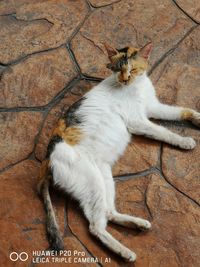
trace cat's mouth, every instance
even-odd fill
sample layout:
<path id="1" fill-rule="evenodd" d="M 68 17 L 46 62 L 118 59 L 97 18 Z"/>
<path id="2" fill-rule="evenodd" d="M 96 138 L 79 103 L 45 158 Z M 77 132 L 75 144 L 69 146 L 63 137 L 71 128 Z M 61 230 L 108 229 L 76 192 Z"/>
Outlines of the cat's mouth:
<path id="1" fill-rule="evenodd" d="M 133 77 L 130 76 L 129 78 L 125 80 L 120 77 L 120 74 L 118 77 L 118 82 L 122 85 L 128 85 L 132 83 L 133 81 Z"/>
<path id="2" fill-rule="evenodd" d="M 129 85 L 130 84 L 130 80 L 121 82 L 120 83 L 124 85 Z"/>

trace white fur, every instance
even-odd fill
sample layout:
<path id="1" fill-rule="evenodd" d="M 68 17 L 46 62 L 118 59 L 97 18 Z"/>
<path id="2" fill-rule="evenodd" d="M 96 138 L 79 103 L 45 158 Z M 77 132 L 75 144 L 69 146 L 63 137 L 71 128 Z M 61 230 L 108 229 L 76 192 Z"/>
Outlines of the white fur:
<path id="1" fill-rule="evenodd" d="M 146 220 L 132 216 L 120 214 L 115 210 L 115 191 L 111 168 L 123 153 L 130 140 L 131 134 L 145 135 L 155 139 L 169 143 L 189 150 L 195 146 L 195 142 L 192 138 L 182 137 L 166 129 L 151 122 L 148 118 L 153 118 L 175 120 L 180 120 L 183 108 L 169 106 L 161 104 L 156 97 L 154 88 L 150 80 L 145 73 L 137 77 L 132 84 L 124 86 L 117 83 L 116 78 L 114 74 L 103 81 L 84 96 L 86 97 L 76 114 L 81 117 L 82 122 L 79 126 L 84 135 L 80 143 L 74 146 L 70 146 L 64 142 L 57 144 L 50 158 L 53 171 L 54 182 L 78 199 L 90 224 L 90 231 L 100 239 L 106 246 L 126 259 L 130 261 L 134 261 L 136 257 L 134 253 L 114 239 L 106 230 L 107 221 L 111 220 L 116 223 L 130 227 L 138 227 L 142 229 L 149 229 L 152 225 Z"/>

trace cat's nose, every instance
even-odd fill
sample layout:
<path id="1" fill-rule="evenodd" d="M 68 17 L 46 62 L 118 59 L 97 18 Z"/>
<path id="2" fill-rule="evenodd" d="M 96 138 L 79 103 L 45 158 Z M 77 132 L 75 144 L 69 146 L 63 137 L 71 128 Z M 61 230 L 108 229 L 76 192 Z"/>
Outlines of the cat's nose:
<path id="1" fill-rule="evenodd" d="M 124 83 L 128 82 L 130 78 L 130 74 L 126 73 L 120 73 L 119 77 L 119 81 L 123 83 Z"/>
<path id="2" fill-rule="evenodd" d="M 123 78 L 124 83 L 125 82 L 129 80 L 130 78 L 130 74 L 128 75 L 124 75 Z"/>

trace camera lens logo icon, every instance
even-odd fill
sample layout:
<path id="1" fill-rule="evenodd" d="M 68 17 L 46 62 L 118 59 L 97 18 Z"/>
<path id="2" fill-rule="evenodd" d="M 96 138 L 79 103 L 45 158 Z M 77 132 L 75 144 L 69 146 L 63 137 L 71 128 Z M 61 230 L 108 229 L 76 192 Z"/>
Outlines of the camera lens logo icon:
<path id="1" fill-rule="evenodd" d="M 26 252 L 16 253 L 18 252 L 13 252 L 11 253 L 10 254 L 10 259 L 11 261 L 15 261 L 19 260 L 22 261 L 26 261 L 28 258 L 28 254 Z"/>

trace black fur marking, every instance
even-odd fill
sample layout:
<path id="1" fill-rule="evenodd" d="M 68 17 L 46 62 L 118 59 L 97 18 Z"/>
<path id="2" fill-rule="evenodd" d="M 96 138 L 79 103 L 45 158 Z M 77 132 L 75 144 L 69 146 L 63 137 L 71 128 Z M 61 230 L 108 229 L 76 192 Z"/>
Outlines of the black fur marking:
<path id="1" fill-rule="evenodd" d="M 69 126 L 76 125 L 80 123 L 81 123 L 81 118 L 77 116 L 76 112 L 79 108 L 81 105 L 83 101 L 84 100 L 87 98 L 83 97 L 80 99 L 69 107 L 69 108 L 65 113 L 63 116 L 63 120 L 64 119 L 67 126 L 67 127 Z"/>
<path id="2" fill-rule="evenodd" d="M 137 54 L 137 51 L 135 51 L 131 54 L 130 58 L 135 58 Z"/>
<path id="3" fill-rule="evenodd" d="M 117 49 L 117 51 L 123 53 L 127 53 L 128 49 L 129 49 L 129 47 L 125 47 L 121 49 Z"/>
<path id="4" fill-rule="evenodd" d="M 115 63 L 111 63 L 107 64 L 107 68 L 113 70 L 111 71 L 117 72 L 121 71 L 123 65 L 129 64 L 128 63 L 128 59 L 130 58 L 134 59 L 136 57 L 137 53 L 137 51 L 135 51 L 130 55 L 132 56 L 128 57 L 127 56 L 128 47 L 124 47 L 126 48 L 120 49 L 119 48 L 118 52 L 126 53 L 126 55 L 124 55 L 118 59 Z"/>
<path id="5" fill-rule="evenodd" d="M 62 138 L 58 135 L 56 135 L 51 138 L 47 148 L 46 158 L 48 159 L 53 151 L 56 144 L 62 141 Z"/>
<path id="6" fill-rule="evenodd" d="M 127 56 L 125 56 L 123 55 L 117 62 L 113 63 L 111 63 L 107 64 L 107 68 L 111 69 L 112 71 L 117 72 L 121 70 L 123 65 L 124 65 L 128 64 L 128 60 Z"/>
<path id="7" fill-rule="evenodd" d="M 52 250 L 59 251 L 64 249 L 64 246 L 61 234 L 59 230 L 58 223 L 57 225 L 55 214 L 53 208 L 49 191 L 49 181 L 47 180 L 46 179 L 43 185 L 42 192 L 44 204 L 45 209 L 47 217 L 46 220 L 46 226 L 47 234 L 50 245 L 50 247 Z"/>
<path id="8" fill-rule="evenodd" d="M 53 223 L 52 221 L 51 223 L 47 223 L 47 235 L 50 245 L 50 247 L 51 249 L 59 252 L 60 250 L 64 250 L 64 246 L 62 238 L 60 233 L 58 229 Z"/>
<path id="9" fill-rule="evenodd" d="M 127 54 L 129 47 L 124 47 L 126 48 L 118 49 L 117 50 L 117 51 L 123 53 Z M 134 51 L 129 58 L 134 58 L 136 56 L 137 52 L 138 51 Z M 127 56 L 126 58 L 128 58 Z"/>

